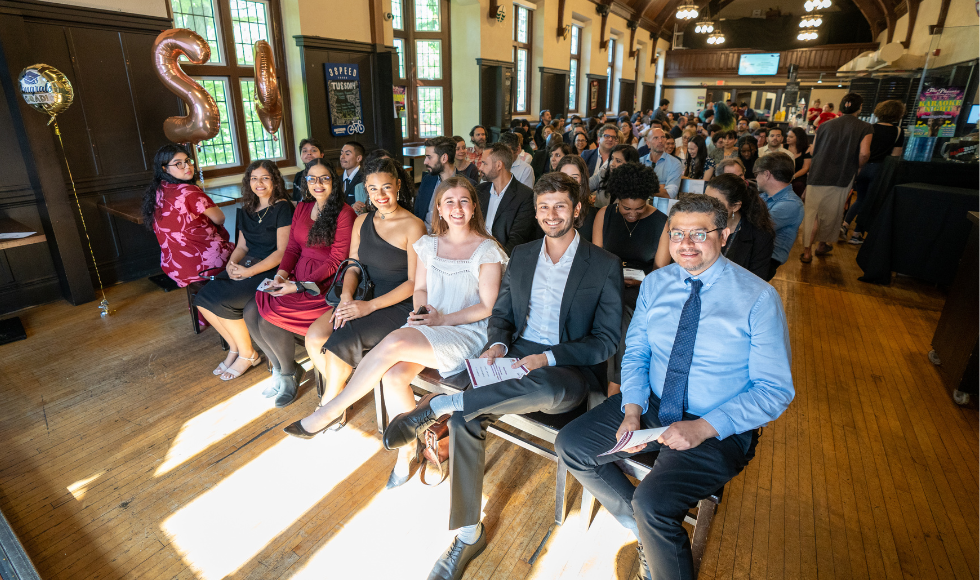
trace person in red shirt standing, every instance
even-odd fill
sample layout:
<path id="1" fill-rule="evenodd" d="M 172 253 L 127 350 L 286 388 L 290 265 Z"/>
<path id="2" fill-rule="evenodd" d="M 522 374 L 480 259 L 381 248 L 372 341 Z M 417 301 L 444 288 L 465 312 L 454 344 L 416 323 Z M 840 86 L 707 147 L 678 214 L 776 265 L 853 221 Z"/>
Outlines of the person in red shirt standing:
<path id="1" fill-rule="evenodd" d="M 827 104 L 814 123 L 814 128 L 819 127 L 823 123 L 830 120 L 834 119 L 840 116 L 840 114 L 835 112 L 833 103 L 827 103 Z"/>
<path id="2" fill-rule="evenodd" d="M 807 110 L 806 120 L 808 124 L 814 124 L 819 117 L 822 112 L 821 99 L 815 99 L 812 104 L 813 106 Z"/>
<path id="3" fill-rule="evenodd" d="M 223 226 L 225 215 L 194 181 L 194 161 L 183 146 L 169 143 L 158 150 L 154 158 L 154 179 L 143 193 L 142 208 L 143 225 L 155 233 L 161 249 L 161 269 L 182 288 L 202 279 L 199 273 L 206 270 L 223 268 L 235 246 L 229 240 L 229 234 Z"/>

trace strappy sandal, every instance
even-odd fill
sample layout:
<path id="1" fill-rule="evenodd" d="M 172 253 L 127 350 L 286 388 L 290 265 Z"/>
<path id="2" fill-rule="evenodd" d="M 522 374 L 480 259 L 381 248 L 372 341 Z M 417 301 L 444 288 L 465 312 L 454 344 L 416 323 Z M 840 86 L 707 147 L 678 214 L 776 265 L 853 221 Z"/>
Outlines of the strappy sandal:
<path id="1" fill-rule="evenodd" d="M 228 367 L 223 361 L 219 363 L 217 368 L 212 371 L 215 376 L 219 376 L 223 374 L 227 371 Z M 239 351 L 229 351 L 230 355 L 232 353 L 237 355 Z"/>
<path id="2" fill-rule="evenodd" d="M 239 372 L 228 366 L 226 370 L 221 376 L 221 380 L 226 381 L 232 380 L 240 376 L 249 369 L 258 365 L 262 360 L 262 356 L 257 350 L 252 358 L 248 358 L 239 356 L 236 360 L 246 360 L 251 364 L 244 370 Z M 229 378 L 225 378 L 224 374 L 231 375 Z"/>

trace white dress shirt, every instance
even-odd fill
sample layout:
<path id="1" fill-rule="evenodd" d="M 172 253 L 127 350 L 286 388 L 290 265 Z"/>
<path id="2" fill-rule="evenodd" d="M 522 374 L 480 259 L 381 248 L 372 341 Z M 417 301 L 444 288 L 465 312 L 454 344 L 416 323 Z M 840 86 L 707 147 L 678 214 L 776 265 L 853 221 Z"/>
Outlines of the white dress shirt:
<path id="1" fill-rule="evenodd" d="M 537 261 L 532 285 L 526 326 L 521 337 L 529 341 L 546 345 L 554 345 L 560 343 L 560 308 L 571 267 L 580 242 L 580 235 L 576 232 L 573 240 L 557 263 L 553 263 L 547 252 L 546 239 L 542 244 L 542 248 Z M 552 351 L 548 350 L 543 353 L 546 357 L 549 366 L 556 366 L 556 361 Z M 507 347 L 499 342 L 504 347 L 506 356 Z"/>
<path id="2" fill-rule="evenodd" d="M 512 163 L 511 172 L 518 181 L 530 188 L 533 188 L 534 182 L 534 175 L 533 170 L 530 165 L 519 159 L 517 159 Z"/>
<path id="3" fill-rule="evenodd" d="M 348 173 L 348 170 L 345 170 L 342 177 L 343 184 L 343 193 L 347 193 L 346 189 L 347 187 L 347 183 L 352 180 L 356 175 L 359 170 L 359 166 L 356 167 Z"/>
<path id="4" fill-rule="evenodd" d="M 492 226 L 498 209 L 503 196 L 514 179 L 513 174 L 510 180 L 498 194 L 495 189 L 495 187 L 491 182 L 490 197 L 485 224 L 488 235 L 489 233 L 492 237 Z"/>

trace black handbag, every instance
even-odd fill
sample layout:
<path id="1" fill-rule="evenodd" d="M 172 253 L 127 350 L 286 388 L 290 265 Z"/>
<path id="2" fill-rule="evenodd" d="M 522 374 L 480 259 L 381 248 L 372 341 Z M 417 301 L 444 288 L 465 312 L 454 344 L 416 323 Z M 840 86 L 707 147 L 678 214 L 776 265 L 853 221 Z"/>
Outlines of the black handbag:
<path id="1" fill-rule="evenodd" d="M 352 258 L 348 258 L 341 263 L 328 289 L 325 300 L 328 305 L 335 307 L 340 304 L 346 272 L 350 267 L 354 266 L 360 269 L 360 281 L 353 295 L 353 300 L 365 301 L 373 299 L 374 295 L 374 285 L 369 276 L 365 267 L 357 260 Z"/>

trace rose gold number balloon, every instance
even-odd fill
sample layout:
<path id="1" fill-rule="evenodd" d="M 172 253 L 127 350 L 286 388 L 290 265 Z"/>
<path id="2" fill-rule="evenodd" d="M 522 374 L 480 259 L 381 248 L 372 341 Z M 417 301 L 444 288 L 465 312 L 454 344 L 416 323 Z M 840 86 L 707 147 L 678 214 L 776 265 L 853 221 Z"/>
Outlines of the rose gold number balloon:
<path id="1" fill-rule="evenodd" d="M 183 100 L 191 113 L 186 116 L 176 116 L 168 118 L 164 123 L 164 131 L 167 138 L 176 143 L 196 143 L 211 139 L 218 134 L 220 127 L 220 115 L 215 100 L 202 86 L 192 79 L 181 69 L 178 59 L 179 55 L 186 55 L 192 64 L 204 64 L 210 60 L 210 46 L 199 34 L 187 29 L 171 29 L 161 33 L 154 42 L 153 49 L 154 65 L 157 75 L 167 88 Z"/>
<path id="2" fill-rule="evenodd" d="M 282 117 L 282 105 L 275 68 L 275 63 L 272 48 L 266 40 L 258 40 L 254 46 L 254 66 L 255 92 L 253 97 L 256 112 L 263 126 L 268 133 L 275 135 L 281 123 Z"/>

